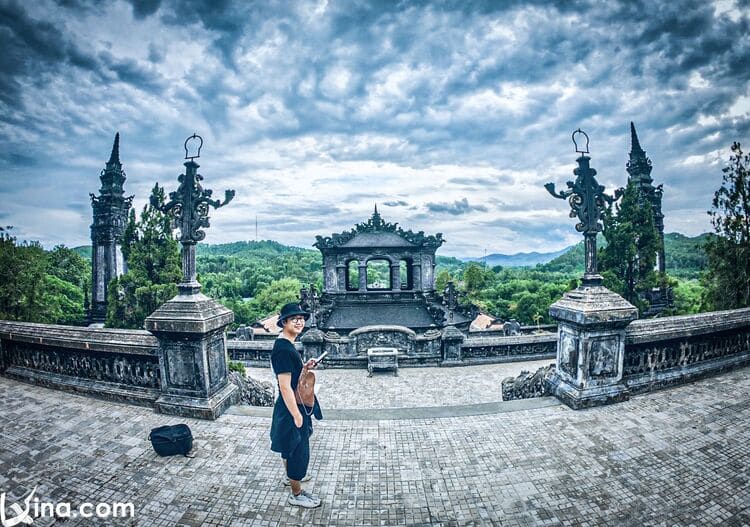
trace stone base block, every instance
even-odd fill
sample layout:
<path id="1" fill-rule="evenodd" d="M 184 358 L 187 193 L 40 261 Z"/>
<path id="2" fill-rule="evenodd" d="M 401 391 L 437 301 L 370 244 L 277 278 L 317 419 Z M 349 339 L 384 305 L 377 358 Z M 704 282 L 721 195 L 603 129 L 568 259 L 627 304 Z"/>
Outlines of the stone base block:
<path id="1" fill-rule="evenodd" d="M 221 390 L 208 399 L 204 398 L 196 398 L 185 396 L 164 394 L 157 399 L 154 404 L 155 410 L 160 413 L 201 419 L 214 420 L 220 416 L 228 407 L 239 402 L 240 393 L 236 385 L 229 383 Z"/>
<path id="2" fill-rule="evenodd" d="M 460 366 L 464 366 L 466 363 L 459 359 L 444 359 L 440 364 L 441 367 L 449 367 Z"/>
<path id="3" fill-rule="evenodd" d="M 576 387 L 555 376 L 550 382 L 550 386 L 555 396 L 562 402 L 571 408 L 575 410 L 605 405 L 625 401 L 629 399 L 630 395 L 630 391 L 624 384 L 618 383 L 612 384 L 605 386 L 597 386 L 585 388 Z"/>
<path id="4" fill-rule="evenodd" d="M 14 379 L 48 388 L 61 390 L 81 395 L 88 395 L 110 401 L 121 402 L 143 406 L 153 406 L 160 392 L 157 388 L 150 388 L 119 384 L 115 383 L 35 370 L 19 366 L 11 365 L 5 370 L 4 375 Z"/>

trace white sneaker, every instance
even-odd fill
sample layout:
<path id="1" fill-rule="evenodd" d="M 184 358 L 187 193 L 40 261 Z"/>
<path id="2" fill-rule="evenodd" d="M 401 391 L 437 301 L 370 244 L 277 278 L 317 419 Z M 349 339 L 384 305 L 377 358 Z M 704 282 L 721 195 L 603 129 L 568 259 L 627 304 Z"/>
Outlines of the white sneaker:
<path id="1" fill-rule="evenodd" d="M 305 508 L 315 508 L 321 505 L 321 500 L 315 496 L 303 490 L 299 495 L 290 494 L 288 501 L 289 504 L 299 506 Z"/>
<path id="2" fill-rule="evenodd" d="M 284 476 L 283 484 L 286 486 L 290 486 L 291 484 L 290 480 L 288 476 Z M 302 479 L 301 482 L 305 482 L 309 481 L 313 478 L 310 474 L 306 474 Z"/>

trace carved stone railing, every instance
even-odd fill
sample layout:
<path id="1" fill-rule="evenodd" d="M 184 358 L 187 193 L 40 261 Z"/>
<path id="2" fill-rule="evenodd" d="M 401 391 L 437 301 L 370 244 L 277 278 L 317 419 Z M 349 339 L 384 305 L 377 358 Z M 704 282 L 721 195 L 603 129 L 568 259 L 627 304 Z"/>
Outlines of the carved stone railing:
<path id="1" fill-rule="evenodd" d="M 255 340 L 249 341 L 231 340 L 227 340 L 227 351 L 229 360 L 246 362 L 254 366 L 266 366 L 270 367 L 270 357 L 275 339 L 273 340 Z M 301 345 L 297 344 L 299 350 Z"/>
<path id="2" fill-rule="evenodd" d="M 399 361 L 400 366 L 435 365 L 462 365 L 511 362 L 555 358 L 557 334 L 524 335 L 504 337 L 495 335 L 489 336 L 478 336 L 474 333 L 460 342 L 460 359 L 446 362 L 445 354 L 441 349 L 445 336 L 436 331 L 432 333 L 413 335 L 400 350 Z M 359 337 L 373 332 L 369 330 L 360 333 L 354 332 L 345 336 L 325 335 L 320 349 L 314 353 L 328 351 L 325 367 L 367 367 L 366 346 L 383 345 L 376 340 L 365 339 L 364 346 Z M 249 341 L 227 340 L 227 349 L 230 360 L 243 361 L 255 366 L 268 366 L 274 341 Z"/>
<path id="3" fill-rule="evenodd" d="M 502 336 L 476 336 L 473 332 L 461 345 L 463 362 L 467 364 L 477 363 L 510 362 L 555 358 L 557 346 L 557 334 L 551 333 L 534 335 Z"/>
<path id="4" fill-rule="evenodd" d="M 107 399 L 151 406 L 160 395 L 161 379 L 156 339 L 147 331 L 73 327 L 68 326 L 0 321 L 0 372 L 7 376 L 49 387 L 93 395 Z"/>
<path id="5" fill-rule="evenodd" d="M 720 372 L 750 363 L 750 308 L 706 313 L 693 315 L 634 321 L 627 327 L 623 371 L 623 381 L 630 391 L 637 393 L 687 381 L 709 374 Z"/>

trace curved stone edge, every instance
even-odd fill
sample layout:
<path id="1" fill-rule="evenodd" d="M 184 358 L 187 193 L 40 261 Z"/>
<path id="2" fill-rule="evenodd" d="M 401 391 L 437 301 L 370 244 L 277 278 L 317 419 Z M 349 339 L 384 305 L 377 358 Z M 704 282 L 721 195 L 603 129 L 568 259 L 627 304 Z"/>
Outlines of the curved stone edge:
<path id="1" fill-rule="evenodd" d="M 324 420 L 335 421 L 369 421 L 449 418 L 486 415 L 528 410 L 550 407 L 564 407 L 555 397 L 540 397 L 538 398 L 509 401 L 503 401 L 465 405 L 433 407 L 397 408 L 367 409 L 324 409 Z M 240 406 L 236 405 L 227 409 L 224 415 L 270 418 L 272 417 L 273 408 L 262 407 Z"/>

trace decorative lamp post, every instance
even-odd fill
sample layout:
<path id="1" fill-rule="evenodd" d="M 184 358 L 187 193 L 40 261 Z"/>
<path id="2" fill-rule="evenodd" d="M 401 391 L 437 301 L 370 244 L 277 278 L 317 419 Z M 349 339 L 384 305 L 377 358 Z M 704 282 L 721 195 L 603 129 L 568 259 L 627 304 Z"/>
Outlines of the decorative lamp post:
<path id="1" fill-rule="evenodd" d="M 584 154 L 589 153 L 589 136 L 579 128 L 571 135 L 577 152 L 581 154 L 577 159 L 578 167 L 573 171 L 577 177 L 575 182 L 567 181 L 568 189 L 560 192 L 556 192 L 554 183 L 548 183 L 544 186 L 553 197 L 560 199 L 567 199 L 571 207 L 570 217 L 580 220 L 575 227 L 577 231 L 583 233 L 585 245 L 585 269 L 582 283 L 587 286 L 597 286 L 602 284 L 602 276 L 597 273 L 597 257 L 596 236 L 603 228 L 601 217 L 604 208 L 612 205 L 623 193 L 623 189 L 617 189 L 613 198 L 604 193 L 604 187 L 596 181 L 596 170 L 590 167 L 590 157 Z M 585 139 L 585 146 L 579 146 L 578 141 Z"/>
<path id="2" fill-rule="evenodd" d="M 442 366 L 448 366 L 461 364 L 462 360 L 461 345 L 465 339 L 465 335 L 454 325 L 455 310 L 459 308 L 459 294 L 454 283 L 451 279 L 447 284 L 443 291 L 443 304 L 448 311 L 447 320 L 447 324 L 443 329 L 441 333 L 441 338 Z"/>
<path id="3" fill-rule="evenodd" d="M 199 157 L 203 141 L 196 133 L 185 141 L 185 173 L 180 175 L 178 189 L 169 194 L 170 201 L 162 206 L 152 199 L 152 205 L 173 218 L 180 231 L 183 274 L 182 282 L 178 284 L 179 294 L 161 306 L 145 320 L 145 328 L 157 337 L 159 344 L 158 352 L 161 373 L 161 395 L 154 403 L 156 410 L 162 413 L 215 420 L 230 405 L 236 401 L 238 391 L 236 386 L 228 382 L 226 356 L 225 328 L 234 320 L 233 312 L 202 294 L 196 276 L 195 245 L 206 237 L 203 228 L 209 227 L 208 214 L 210 207 L 218 208 L 227 204 L 234 196 L 234 190 L 226 190 L 224 202 L 211 199 L 212 191 L 201 186 L 203 177 L 196 172 L 199 166 L 194 160 Z"/>
<path id="4" fill-rule="evenodd" d="M 320 299 L 314 284 L 309 284 L 309 289 L 303 285 L 300 291 L 300 307 L 309 312 L 310 314 L 309 322 L 307 324 L 307 328 L 312 328 L 317 327 L 316 312 L 319 306 L 319 301 Z"/>
<path id="5" fill-rule="evenodd" d="M 320 297 L 318 293 L 314 284 L 310 284 L 308 302 L 309 310 L 310 314 L 310 322 L 309 324 L 311 328 L 317 327 L 317 322 L 316 317 L 317 311 L 319 307 L 320 301 Z"/>
<path id="6" fill-rule="evenodd" d="M 602 285 L 602 278 L 597 272 L 596 236 L 602 229 L 601 217 L 604 210 L 622 195 L 622 189 L 616 190 L 613 198 L 604 193 L 604 188 L 595 179 L 596 171 L 590 167 L 588 136 L 578 128 L 572 136 L 578 156 L 575 182 L 567 182 L 567 189 L 556 193 L 554 183 L 545 184 L 546 190 L 556 198 L 568 200 L 571 208 L 570 217 L 579 219 L 575 229 L 583 233 L 585 242 L 585 270 L 581 286 L 567 293 L 550 307 L 549 313 L 558 323 L 558 337 L 556 371 L 550 382 L 550 390 L 566 404 L 575 409 L 621 401 L 629 398 L 629 391 L 622 378 L 625 349 L 626 326 L 637 317 L 637 309 L 623 298 Z"/>
<path id="7" fill-rule="evenodd" d="M 310 317 L 307 323 L 308 330 L 304 333 L 300 339 L 302 343 L 305 359 L 307 359 L 319 356 L 325 349 L 325 338 L 324 334 L 317 326 L 317 312 L 320 306 L 320 297 L 314 284 L 309 284 L 309 290 L 304 287 L 301 290 L 301 307 L 310 313 Z"/>
<path id="8" fill-rule="evenodd" d="M 208 217 L 209 207 L 219 208 L 229 203 L 234 198 L 235 190 L 226 190 L 224 202 L 211 199 L 212 190 L 204 189 L 200 183 L 204 178 L 196 172 L 199 166 L 194 160 L 200 156 L 200 151 L 203 145 L 203 139 L 195 133 L 185 140 L 184 147 L 187 161 L 184 165 L 187 171 L 178 177 L 179 186 L 177 190 L 169 194 L 170 201 L 161 207 L 153 194 L 151 198 L 151 205 L 162 212 L 173 217 L 181 232 L 180 240 L 182 247 L 181 251 L 183 274 L 183 280 L 178 286 L 181 295 L 193 295 L 200 292 L 200 286 L 196 277 L 196 259 L 195 252 L 197 243 L 205 238 L 205 233 L 202 229 L 210 226 Z"/>

